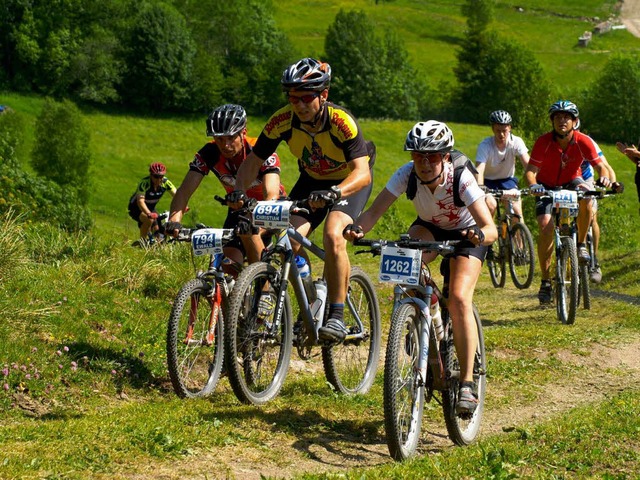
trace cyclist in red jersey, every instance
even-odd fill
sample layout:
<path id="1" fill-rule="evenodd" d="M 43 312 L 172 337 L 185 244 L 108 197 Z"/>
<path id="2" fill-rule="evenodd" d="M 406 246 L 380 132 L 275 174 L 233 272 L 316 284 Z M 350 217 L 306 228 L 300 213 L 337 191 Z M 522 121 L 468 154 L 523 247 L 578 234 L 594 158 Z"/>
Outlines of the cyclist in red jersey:
<path id="1" fill-rule="evenodd" d="M 600 159 L 591 139 L 574 128 L 578 125 L 579 112 L 576 105 L 570 101 L 562 100 L 553 104 L 548 110 L 553 130 L 537 139 L 532 150 L 530 160 L 524 175 L 532 194 L 539 196 L 547 189 L 565 188 L 589 190 L 588 186 L 581 176 L 581 165 L 584 160 L 588 161 L 599 175 L 598 184 L 608 188 L 611 184 L 608 176 L 608 171 Z M 539 198 L 536 202 L 536 215 L 540 233 L 538 240 L 538 256 L 541 270 L 542 280 L 538 296 L 541 305 L 551 303 L 552 293 L 550 274 L 554 227 L 551 215 L 551 199 Z M 578 228 L 578 255 L 581 261 L 589 261 L 589 254 L 584 244 L 592 215 L 592 201 L 586 198 L 579 203 Z"/>
<path id="2" fill-rule="evenodd" d="M 189 166 L 189 170 L 172 201 L 170 219 L 165 228 L 177 234 L 183 214 L 189 200 L 205 176 L 212 173 L 217 177 L 227 194 L 235 189 L 236 175 L 240 166 L 251 152 L 256 139 L 248 137 L 246 128 L 247 118 L 244 108 L 240 105 L 226 104 L 214 109 L 206 120 L 207 136 L 213 137 L 212 141 L 204 145 L 196 154 Z M 274 199 L 286 193 L 280 182 L 280 161 L 278 155 L 274 153 L 263 162 L 259 170 L 259 174 L 247 191 L 248 196 L 257 200 Z M 245 253 L 250 263 L 259 260 L 264 244 L 260 234 L 256 232 L 250 235 L 242 235 L 239 240 L 226 245 L 224 250 L 225 256 L 223 267 L 226 273 L 235 277 L 238 269 L 233 264 L 243 264 Z M 239 212 L 229 209 L 224 223 L 223 228 L 234 228 L 239 222 Z"/>

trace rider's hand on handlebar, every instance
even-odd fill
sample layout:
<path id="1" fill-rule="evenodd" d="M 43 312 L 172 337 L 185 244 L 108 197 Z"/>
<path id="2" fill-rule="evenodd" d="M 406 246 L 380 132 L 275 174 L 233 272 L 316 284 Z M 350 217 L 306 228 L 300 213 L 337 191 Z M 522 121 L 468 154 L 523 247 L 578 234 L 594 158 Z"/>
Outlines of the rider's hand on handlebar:
<path id="1" fill-rule="evenodd" d="M 168 221 L 165 225 L 165 230 L 166 234 L 172 236 L 173 238 L 177 238 L 179 232 L 182 228 L 182 224 L 180 222 Z"/>
<path id="2" fill-rule="evenodd" d="M 331 190 L 318 190 L 310 193 L 308 200 L 309 205 L 312 210 L 323 208 L 327 206 L 331 206 L 339 199 L 338 195 L 335 191 Z"/>
<path id="3" fill-rule="evenodd" d="M 612 190 L 616 192 L 618 194 L 620 194 L 624 192 L 624 184 L 620 182 L 613 182 L 611 185 Z"/>
<path id="4" fill-rule="evenodd" d="M 611 182 L 608 177 L 602 176 L 597 180 L 596 185 L 601 186 L 605 188 L 607 188 L 611 186 Z"/>
<path id="5" fill-rule="evenodd" d="M 156 212 L 150 212 L 148 215 L 149 218 L 153 220 L 156 220 L 158 217 L 158 213 Z"/>
<path id="6" fill-rule="evenodd" d="M 462 232 L 463 236 L 470 241 L 476 245 L 481 245 L 485 238 L 484 232 L 476 225 L 466 230 L 466 232 Z"/>
<path id="7" fill-rule="evenodd" d="M 530 193 L 536 196 L 544 195 L 545 191 L 545 187 L 543 185 L 539 184 L 532 184 L 529 189 Z"/>
<path id="8" fill-rule="evenodd" d="M 225 198 L 227 205 L 233 209 L 237 209 L 242 207 L 247 201 L 247 196 L 245 192 L 241 190 L 234 190 L 226 195 Z"/>
<path id="9" fill-rule="evenodd" d="M 355 240 L 363 237 L 364 235 L 363 229 L 359 225 L 349 224 L 344 228 L 343 233 L 343 237 L 347 240 L 351 242 Z"/>

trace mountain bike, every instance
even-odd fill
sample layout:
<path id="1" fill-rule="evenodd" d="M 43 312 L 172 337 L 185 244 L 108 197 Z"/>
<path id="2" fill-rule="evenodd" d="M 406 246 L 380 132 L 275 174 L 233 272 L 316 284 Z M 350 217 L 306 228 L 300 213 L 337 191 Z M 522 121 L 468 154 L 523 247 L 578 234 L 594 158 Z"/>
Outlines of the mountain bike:
<path id="1" fill-rule="evenodd" d="M 442 406 L 446 426 L 450 439 L 457 445 L 467 445 L 475 441 L 479 431 L 483 413 L 486 390 L 486 361 L 484 340 L 480 316 L 475 305 L 473 310 L 478 332 L 478 344 L 474 360 L 473 374 L 478 400 L 478 406 L 472 415 L 460 415 L 455 412 L 459 388 L 460 368 L 454 345 L 452 324 L 447 307 L 447 300 L 433 280 L 428 266 L 421 261 L 422 251 L 437 252 L 444 255 L 454 252 L 456 241 L 441 242 L 416 240 L 403 236 L 397 241 L 358 239 L 353 244 L 368 246 L 371 253 L 381 256 L 379 280 L 394 283 L 394 304 L 385 358 L 384 383 L 384 409 L 386 438 L 390 454 L 395 460 L 404 460 L 415 454 L 421 433 L 424 403 L 433 399 Z M 438 305 L 441 312 L 441 326 L 438 322 L 438 315 L 432 315 L 432 305 Z M 444 285 L 448 284 L 449 276 L 445 274 Z M 443 263 L 450 260 L 445 256 Z"/>
<path id="2" fill-rule="evenodd" d="M 175 393 L 180 397 L 204 397 L 210 395 L 215 388 L 220 377 L 223 366 L 224 307 L 232 289 L 233 280 L 225 275 L 222 268 L 223 255 L 223 246 L 237 237 L 234 229 L 218 229 L 199 226 L 193 229 L 185 228 L 181 229 L 175 241 L 191 243 L 193 257 L 209 256 L 208 267 L 205 271 L 198 271 L 195 278 L 188 281 L 181 287 L 174 300 L 168 323 L 167 336 L 167 363 L 170 377 Z"/>
<path id="3" fill-rule="evenodd" d="M 574 324 L 576 313 L 581 293 L 583 298 L 585 308 L 590 308 L 589 277 L 589 267 L 587 263 L 578 261 L 577 250 L 577 218 L 579 210 L 579 201 L 586 197 L 596 197 L 602 195 L 602 191 L 591 191 L 558 189 L 560 190 L 547 190 L 539 198 L 550 198 L 552 202 L 552 215 L 554 223 L 554 233 L 555 271 L 552 280 L 554 287 L 557 315 L 562 324 Z"/>
<path id="4" fill-rule="evenodd" d="M 511 191 L 507 190 L 488 190 L 487 193 L 491 194 L 497 199 L 497 216 L 499 220 L 499 232 L 498 241 L 492 245 L 486 259 L 493 287 L 504 288 L 506 281 L 506 264 L 508 263 L 511 277 L 517 289 L 526 289 L 532 284 L 535 262 L 533 238 L 529 229 L 514 212 Z M 507 206 L 503 214 L 501 212 L 501 201 L 502 197 L 508 200 Z M 517 196 L 523 195 L 519 190 Z M 514 217 L 519 220 L 514 222 Z"/>
<path id="5" fill-rule="evenodd" d="M 326 283 L 323 276 L 312 284 L 316 287 L 307 292 L 295 261 L 291 240 L 296 241 L 309 253 L 324 261 L 325 251 L 294 229 L 289 222 L 290 215 L 303 210 L 306 201 L 277 200 L 258 202 L 251 213 L 254 226 L 272 229 L 277 239 L 264 250 L 261 260 L 246 267 L 238 276 L 228 307 L 225 329 L 225 357 L 231 386 L 238 399 L 243 403 L 261 405 L 271 400 L 279 393 L 288 371 L 291 353 L 294 345 L 301 359 L 309 360 L 315 347 L 320 347 L 325 374 L 328 381 L 337 392 L 348 395 L 366 393 L 374 382 L 380 352 L 381 334 L 380 318 L 375 287 L 361 268 L 351 268 L 344 315 L 344 322 L 348 332 L 344 341 L 337 344 L 320 341 L 318 331 L 328 316 L 326 305 Z M 260 298 L 266 291 L 276 300 L 273 312 L 263 316 L 259 310 Z M 299 307 L 298 322 L 294 325 L 291 301 L 288 291 L 290 283 Z"/>

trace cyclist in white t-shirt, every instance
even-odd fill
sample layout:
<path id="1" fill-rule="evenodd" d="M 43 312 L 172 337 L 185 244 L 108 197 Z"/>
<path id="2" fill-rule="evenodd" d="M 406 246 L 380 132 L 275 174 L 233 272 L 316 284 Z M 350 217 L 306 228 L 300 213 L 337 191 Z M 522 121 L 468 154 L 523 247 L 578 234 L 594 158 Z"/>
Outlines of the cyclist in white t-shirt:
<path id="1" fill-rule="evenodd" d="M 402 166 L 396 171 L 376 198 L 370 208 L 360 215 L 353 224 L 346 227 L 343 234 L 348 241 L 360 238 L 372 229 L 378 220 L 404 192 L 412 201 L 418 217 L 409 228 L 408 233 L 411 238 L 427 240 L 463 240 L 443 266 L 449 268 L 448 304 L 453 326 L 455 347 L 460 361 L 460 390 L 456 407 L 457 413 L 472 413 L 477 405 L 477 396 L 473 389 L 473 361 L 477 343 L 477 333 L 472 307 L 473 295 L 488 246 L 497 239 L 497 231 L 490 212 L 484 199 L 485 195 L 478 185 L 472 172 L 465 166 L 457 183 L 458 193 L 454 194 L 455 185 L 453 159 L 465 160 L 472 166 L 464 155 L 453 149 L 454 141 L 453 134 L 446 124 L 436 121 L 418 122 L 408 133 L 403 150 L 410 151 L 412 161 Z M 425 253 L 422 258 L 427 263 L 433 260 L 438 254 Z"/>
<path id="2" fill-rule="evenodd" d="M 515 176 L 516 158 L 520 159 L 523 169 L 527 167 L 529 160 L 528 150 L 522 138 L 516 136 L 511 133 L 512 116 L 504 110 L 496 110 L 489 115 L 493 136 L 486 138 L 479 144 L 476 155 L 476 168 L 478 172 L 477 180 L 479 185 L 491 189 L 510 190 L 518 187 L 518 180 Z M 522 206 L 520 197 L 512 201 L 515 214 L 512 221 L 525 221 L 522 217 Z M 487 195 L 486 200 L 492 215 L 496 209 L 496 201 L 493 196 Z M 504 198 L 502 202 L 506 205 L 508 199 Z"/>

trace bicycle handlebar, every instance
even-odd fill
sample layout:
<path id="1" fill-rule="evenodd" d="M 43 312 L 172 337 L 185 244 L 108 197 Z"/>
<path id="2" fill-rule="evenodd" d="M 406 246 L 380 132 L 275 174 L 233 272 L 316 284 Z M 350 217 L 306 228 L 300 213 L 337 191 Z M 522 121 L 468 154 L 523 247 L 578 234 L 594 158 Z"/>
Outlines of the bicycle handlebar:
<path id="1" fill-rule="evenodd" d="M 586 190 L 576 189 L 577 195 L 579 200 L 585 197 L 603 198 L 618 194 L 613 190 L 602 189 L 585 191 Z M 541 198 L 551 198 L 551 192 L 560 190 L 560 188 L 556 189 L 545 189 L 543 194 L 538 196 Z"/>
<path id="2" fill-rule="evenodd" d="M 383 246 L 393 246 L 403 248 L 410 248 L 425 251 L 436 252 L 440 254 L 452 253 L 460 240 L 434 241 L 406 238 L 402 238 L 398 240 L 370 239 L 361 238 L 354 240 L 354 246 L 367 246 L 371 248 L 367 251 L 363 250 L 356 252 L 356 254 L 363 253 L 371 253 L 375 256 L 380 254 Z"/>

